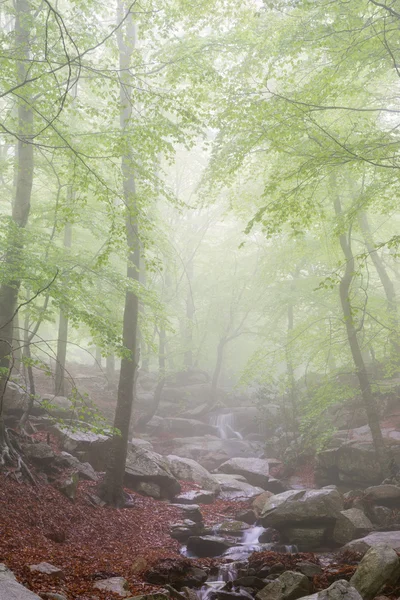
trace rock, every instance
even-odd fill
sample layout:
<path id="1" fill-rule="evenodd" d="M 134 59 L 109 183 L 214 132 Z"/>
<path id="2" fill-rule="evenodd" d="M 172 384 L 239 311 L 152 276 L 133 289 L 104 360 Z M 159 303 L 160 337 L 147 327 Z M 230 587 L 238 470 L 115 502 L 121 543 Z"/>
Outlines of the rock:
<path id="1" fill-rule="evenodd" d="M 337 466 L 339 474 L 339 479 L 344 482 L 352 482 L 365 484 L 378 482 L 382 480 L 382 477 L 379 464 L 377 460 L 374 448 L 371 442 L 352 442 L 342 445 L 337 451 Z"/>
<path id="2" fill-rule="evenodd" d="M 395 583 L 400 575 L 400 562 L 397 553 L 389 545 L 383 544 L 379 544 L 369 549 L 359 564 L 353 576 L 350 581 L 351 585 L 358 590 L 364 600 L 372 600 L 382 589 L 386 584 Z"/>
<path id="3" fill-rule="evenodd" d="M 222 464 L 218 469 L 219 473 L 236 474 L 244 476 L 250 485 L 258 486 L 265 489 L 270 477 L 270 465 L 274 466 L 281 463 L 276 459 L 243 458 L 231 458 L 231 459 Z"/>
<path id="4" fill-rule="evenodd" d="M 303 597 L 303 600 L 363 600 L 358 592 L 350 583 L 345 580 L 338 580 L 333 583 L 330 587 L 322 591 L 312 595 Z"/>
<path id="5" fill-rule="evenodd" d="M 42 464 L 45 465 L 52 463 L 55 457 L 55 454 L 51 447 L 47 443 L 43 442 L 36 443 L 22 444 L 22 450 L 25 456 L 29 459 Z"/>
<path id="6" fill-rule="evenodd" d="M 207 470 L 194 460 L 186 458 L 182 458 L 174 455 L 168 455 L 167 458 L 171 472 L 179 480 L 189 481 L 200 485 L 202 489 L 210 491 L 216 494 L 220 492 L 220 486 L 216 478 L 213 477 Z"/>
<path id="7" fill-rule="evenodd" d="M 256 600 L 296 600 L 307 594 L 311 591 L 311 585 L 309 579 L 301 573 L 291 571 L 287 571 L 281 574 L 278 579 L 266 585 L 256 596 Z"/>
<path id="8" fill-rule="evenodd" d="M 249 525 L 253 525 L 256 522 L 257 518 L 256 514 L 255 514 L 254 510 L 249 509 L 247 510 L 236 513 L 235 518 L 236 520 L 244 522 Z"/>
<path id="9" fill-rule="evenodd" d="M 187 519 L 180 523 L 176 523 L 171 526 L 170 533 L 171 537 L 183 543 L 186 542 L 189 537 L 193 536 L 197 536 L 202 534 L 204 530 L 204 526 L 200 523 L 200 524 Z"/>
<path id="10" fill-rule="evenodd" d="M 243 590 L 234 591 L 230 591 L 223 589 L 215 591 L 215 596 L 217 600 L 248 600 L 249 596 L 248 597 L 248 592 Z"/>
<path id="11" fill-rule="evenodd" d="M 41 598 L 42 596 L 43 600 L 68 600 L 68 599 L 65 595 L 53 592 L 43 592 L 45 593 L 41 593 Z"/>
<path id="12" fill-rule="evenodd" d="M 151 482 L 141 481 L 136 486 L 136 491 L 146 496 L 152 497 L 159 500 L 162 496 L 161 489 L 159 485 L 155 483 Z"/>
<path id="13" fill-rule="evenodd" d="M 301 573 L 308 577 L 308 578 L 312 579 L 314 576 L 319 575 L 323 572 L 321 567 L 318 565 L 314 563 L 307 561 L 299 561 L 296 565 L 296 569 Z"/>
<path id="14" fill-rule="evenodd" d="M 199 506 L 195 504 L 188 505 L 182 504 L 171 504 L 177 507 L 183 512 L 185 518 L 193 521 L 197 523 L 203 523 L 203 518 Z"/>
<path id="15" fill-rule="evenodd" d="M 192 589 L 186 586 L 185 586 L 181 588 L 181 593 L 185 596 L 186 600 L 198 600 L 198 596 L 195 590 Z"/>
<path id="16" fill-rule="evenodd" d="M 68 498 L 74 502 L 75 500 L 79 482 L 79 477 L 78 473 L 73 473 L 71 476 L 61 482 L 58 487 L 61 492 Z"/>
<path id="17" fill-rule="evenodd" d="M 51 564 L 46 562 L 42 562 L 35 565 L 30 565 L 29 568 L 31 572 L 37 572 L 51 577 L 56 579 L 63 578 L 64 576 L 63 570 Z"/>
<path id="18" fill-rule="evenodd" d="M 319 490 L 290 490 L 281 494 L 275 495 L 268 499 L 261 513 L 261 521 L 264 526 L 268 526 L 279 527 L 280 525 L 287 526 L 297 524 L 309 524 L 314 527 L 316 519 L 321 523 L 333 523 L 336 519 L 343 508 L 343 502 L 340 494 L 334 489 L 321 489 Z"/>
<path id="19" fill-rule="evenodd" d="M 136 575 L 146 570 L 148 565 L 148 561 L 143 557 L 139 556 L 132 560 L 133 561 L 131 565 L 129 570 L 132 575 Z"/>
<path id="20" fill-rule="evenodd" d="M 15 382 L 9 381 L 6 388 L 3 398 L 2 410 L 3 410 L 5 414 L 16 414 L 21 415 L 25 411 L 28 406 L 29 398 L 29 394 L 27 394 L 22 386 Z"/>
<path id="21" fill-rule="evenodd" d="M 268 491 L 265 491 L 262 493 L 253 500 L 252 505 L 253 508 L 257 517 L 259 517 L 267 501 L 268 500 L 274 495 L 273 493 Z"/>
<path id="22" fill-rule="evenodd" d="M 333 540 L 337 543 L 342 545 L 352 540 L 364 536 L 373 530 L 373 525 L 366 515 L 360 510 L 356 508 L 352 508 L 340 512 L 333 533 Z"/>
<path id="23" fill-rule="evenodd" d="M 215 498 L 215 494 L 212 492 L 204 490 L 194 490 L 180 494 L 173 499 L 178 504 L 211 504 Z"/>
<path id="24" fill-rule="evenodd" d="M 279 480 L 271 477 L 270 478 L 268 482 L 264 487 L 264 489 L 265 489 L 273 494 L 278 494 L 289 490 L 290 489 L 286 484 Z"/>
<path id="25" fill-rule="evenodd" d="M 364 492 L 362 490 L 356 489 L 357 490 L 352 490 L 343 494 L 343 498 L 346 508 L 350 508 L 354 507 L 354 503 L 357 503 L 361 501 L 364 496 Z"/>
<path id="26" fill-rule="evenodd" d="M 279 531 L 273 528 L 266 528 L 261 534 L 258 539 L 259 544 L 260 543 L 279 543 L 281 540 L 281 535 Z"/>
<path id="27" fill-rule="evenodd" d="M 194 459 L 208 470 L 212 471 L 217 468 L 224 462 L 233 457 L 250 457 L 255 455 L 258 451 L 262 453 L 262 445 L 252 443 L 237 439 L 222 439 L 215 436 L 208 435 L 204 436 L 181 438 L 174 439 L 174 447 L 173 454 L 183 457 Z M 167 452 L 171 452 L 170 447 Z"/>
<path id="28" fill-rule="evenodd" d="M 371 518 L 372 522 L 380 526 L 388 526 L 392 522 L 393 518 L 393 512 L 389 507 L 377 505 L 369 508 L 369 514 Z"/>
<path id="29" fill-rule="evenodd" d="M 242 536 L 243 532 L 249 529 L 248 524 L 243 522 L 231 520 L 227 520 L 215 527 L 215 531 L 221 535 L 225 535 Z"/>
<path id="30" fill-rule="evenodd" d="M 219 483 L 221 488 L 220 497 L 222 499 L 247 498 L 252 498 L 259 495 L 263 491 L 261 487 L 257 487 L 250 484 L 245 481 L 239 480 L 236 475 L 216 475 L 216 478 Z"/>
<path id="31" fill-rule="evenodd" d="M 93 481 L 98 482 L 98 475 L 89 462 L 82 463 L 75 457 L 68 453 L 63 451 L 60 455 L 57 455 L 55 461 L 57 465 L 63 466 L 67 466 L 73 468 L 78 472 L 80 477 L 84 479 Z"/>
<path id="32" fill-rule="evenodd" d="M 14 575 L 4 564 L 0 563 L 0 600 L 41 600 L 40 597 L 23 586 L 19 583 L 17 581 Z"/>
<path id="33" fill-rule="evenodd" d="M 169 595 L 163 593 L 159 593 L 155 592 L 157 593 L 143 595 L 135 596 L 131 596 L 125 600 L 170 600 L 170 599 Z"/>
<path id="34" fill-rule="evenodd" d="M 151 442 L 147 440 L 145 440 L 141 438 L 132 438 L 130 442 L 130 445 L 137 448 L 144 448 L 147 450 L 153 450 L 153 446 Z"/>
<path id="35" fill-rule="evenodd" d="M 187 550 L 199 558 L 220 556 L 228 549 L 235 544 L 223 537 L 207 535 L 205 536 L 194 536 L 189 538 L 187 544 Z"/>
<path id="36" fill-rule="evenodd" d="M 176 494 L 180 492 L 180 484 L 170 471 L 168 461 L 162 456 L 152 451 L 131 446 L 128 452 L 125 469 L 125 481 L 128 486 L 132 486 L 135 490 L 142 482 L 156 484 L 160 489 L 161 498 L 171 499 Z"/>
<path id="37" fill-rule="evenodd" d="M 323 525 L 311 527 L 311 523 L 308 527 L 292 527 L 288 526 L 283 528 L 283 534 L 286 540 L 291 544 L 295 545 L 302 551 L 314 550 L 324 545 L 327 540 L 330 528 Z"/>
<path id="38" fill-rule="evenodd" d="M 122 577 L 112 577 L 107 579 L 99 581 L 94 584 L 94 588 L 106 592 L 110 592 L 120 596 L 121 597 L 125 597 L 129 596 L 128 586 L 128 582 Z"/>
<path id="39" fill-rule="evenodd" d="M 373 502 L 377 504 L 386 504 L 391 505 L 398 504 L 400 499 L 400 487 L 395 485 L 387 484 L 380 485 L 367 488 L 364 493 L 367 500 Z"/>
<path id="40" fill-rule="evenodd" d="M 246 575 L 248 576 L 243 576 L 238 578 L 233 582 L 234 586 L 238 586 L 242 587 L 251 588 L 255 590 L 262 590 L 265 586 L 265 581 L 256 576 L 252 576 Z"/>
<path id="41" fill-rule="evenodd" d="M 107 459 L 110 449 L 111 441 L 111 437 L 101 434 L 97 434 L 90 431 L 79 431 L 63 426 L 56 424 L 53 428 L 54 433 L 60 438 L 63 450 L 73 455 L 83 462 L 89 462 L 96 471 L 104 471 L 106 467 Z"/>
<path id="42" fill-rule="evenodd" d="M 213 435 L 217 435 L 217 431 L 215 427 L 198 420 L 185 418 L 164 418 L 161 428 L 161 433 L 167 433 L 176 437 L 186 437 L 206 435 L 208 434 Z"/>
<path id="43" fill-rule="evenodd" d="M 177 559 L 161 559 L 148 571 L 144 575 L 146 581 L 151 584 L 160 585 L 171 584 L 175 589 L 180 590 L 184 587 L 199 587 L 207 580 L 207 574 L 205 570 L 192 565 L 185 559 Z"/>
<path id="44" fill-rule="evenodd" d="M 220 485 L 229 484 L 239 482 L 247 483 L 246 479 L 244 476 L 236 474 L 230 474 L 214 473 L 213 475 Z"/>
<path id="45" fill-rule="evenodd" d="M 396 551 L 400 552 L 400 531 L 387 531 L 383 532 L 374 532 L 362 538 L 354 540 L 345 545 L 344 549 L 362 553 L 364 554 L 371 548 L 381 544 L 387 544 Z"/>

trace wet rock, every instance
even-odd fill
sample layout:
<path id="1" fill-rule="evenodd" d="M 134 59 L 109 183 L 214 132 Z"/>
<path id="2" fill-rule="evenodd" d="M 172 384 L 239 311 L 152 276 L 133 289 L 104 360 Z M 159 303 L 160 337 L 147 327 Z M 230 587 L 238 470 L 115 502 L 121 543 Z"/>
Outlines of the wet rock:
<path id="1" fill-rule="evenodd" d="M 258 539 L 259 543 L 279 543 L 281 540 L 281 535 L 279 531 L 273 528 L 266 528 L 261 534 Z"/>
<path id="2" fill-rule="evenodd" d="M 387 526 L 391 523 L 393 519 L 393 515 L 392 511 L 389 507 L 377 505 L 369 508 L 369 516 L 371 517 L 371 521 L 379 526 Z"/>
<path id="3" fill-rule="evenodd" d="M 311 589 L 311 585 L 309 579 L 301 573 L 293 571 L 286 571 L 279 576 L 279 578 L 272 582 L 267 584 L 256 596 L 256 600 L 295 600 L 310 593 Z"/>
<path id="4" fill-rule="evenodd" d="M 55 579 L 63 578 L 64 576 L 63 570 L 49 563 L 45 562 L 41 562 L 41 563 L 29 566 L 30 571 L 43 574 Z"/>
<path id="5" fill-rule="evenodd" d="M 387 484 L 381 484 L 383 485 L 374 486 L 370 487 L 365 490 L 365 498 L 369 501 L 371 501 L 377 504 L 386 504 L 390 505 L 397 504 L 400 500 L 400 487 L 395 485 Z"/>
<path id="6" fill-rule="evenodd" d="M 204 529 L 203 525 L 187 519 L 180 523 L 176 523 L 171 526 L 170 533 L 171 537 L 181 542 L 185 542 L 189 537 L 194 536 L 200 535 L 203 533 Z"/>
<path id="7" fill-rule="evenodd" d="M 265 586 L 265 581 L 257 576 L 248 575 L 240 577 L 233 581 L 234 586 L 238 586 L 242 587 L 251 588 L 255 590 L 262 590 Z"/>
<path id="8" fill-rule="evenodd" d="M 329 532 L 329 527 L 321 525 L 313 527 L 311 525 L 306 527 L 283 527 L 282 531 L 285 538 L 289 543 L 298 547 L 300 551 L 314 550 L 323 546 L 327 539 Z"/>
<path id="9" fill-rule="evenodd" d="M 194 490 L 180 494 L 174 498 L 174 502 L 178 504 L 211 504 L 215 498 L 215 494 L 212 492 L 204 490 Z"/>
<path id="10" fill-rule="evenodd" d="M 276 466 L 282 463 L 276 459 L 243 458 L 232 458 L 221 465 L 218 469 L 219 473 L 236 474 L 244 476 L 250 485 L 259 486 L 265 490 L 270 478 L 270 466 Z"/>
<path id="11" fill-rule="evenodd" d="M 330 587 L 324 590 L 312 595 L 303 597 L 303 600 L 363 600 L 361 596 L 358 592 L 350 583 L 345 580 L 338 580 L 333 583 Z"/>
<path id="12" fill-rule="evenodd" d="M 348 508 L 352 508 L 354 507 L 354 503 L 357 502 L 361 501 L 365 493 L 361 490 L 352 490 L 343 494 L 343 499 L 346 507 Z"/>
<path id="13" fill-rule="evenodd" d="M 385 544 L 379 544 L 369 549 L 359 564 L 353 576 L 350 581 L 351 585 L 356 588 L 364 600 L 372 600 L 382 589 L 386 584 L 395 583 L 400 575 L 400 561 L 396 552 L 389 546 Z"/>
<path id="14" fill-rule="evenodd" d="M 110 592 L 124 598 L 129 596 L 128 586 L 128 582 L 122 577 L 112 577 L 107 579 L 99 581 L 94 584 L 94 588 L 106 592 Z"/>
<path id="15" fill-rule="evenodd" d="M 125 469 L 125 483 L 135 489 L 143 482 L 159 485 L 161 498 L 171 499 L 176 494 L 180 492 L 180 485 L 170 470 L 168 461 L 162 456 L 154 452 L 141 448 L 131 446 L 128 452 Z"/>
<path id="16" fill-rule="evenodd" d="M 223 537 L 207 535 L 208 536 L 193 536 L 188 539 L 187 546 L 188 551 L 192 553 L 199 558 L 220 556 L 228 549 L 235 544 Z"/>
<path id="17" fill-rule="evenodd" d="M 261 514 L 261 520 L 264 526 L 272 526 L 278 527 L 281 525 L 287 526 L 297 524 L 308 524 L 312 525 L 315 521 L 329 523 L 334 522 L 343 508 L 343 502 L 340 494 L 334 489 L 323 489 L 319 490 L 290 490 L 281 494 L 275 495 L 266 502 Z"/>
<path id="18" fill-rule="evenodd" d="M 314 576 L 319 575 L 322 573 L 322 568 L 318 565 L 314 563 L 307 561 L 299 561 L 296 565 L 296 569 L 301 573 L 308 577 L 308 578 L 312 579 Z"/>
<path id="19" fill-rule="evenodd" d="M 47 443 L 43 442 L 37 442 L 39 443 L 22 444 L 22 450 L 25 456 L 32 461 L 40 463 L 44 465 L 50 464 L 55 459 L 55 454 L 51 447 Z"/>
<path id="20" fill-rule="evenodd" d="M 145 580 L 149 583 L 157 585 L 163 585 L 168 584 L 172 585 L 175 589 L 180 590 L 185 587 L 200 587 L 207 580 L 207 572 L 203 569 L 189 564 L 187 560 L 166 559 L 162 559 L 149 570 L 145 575 Z"/>
<path id="21" fill-rule="evenodd" d="M 203 518 L 199 506 L 195 504 L 188 505 L 182 504 L 171 504 L 177 507 L 183 512 L 184 518 L 188 519 L 197 523 L 203 523 Z"/>
<path id="22" fill-rule="evenodd" d="M 186 586 L 185 586 L 181 588 L 181 593 L 185 596 L 186 600 L 198 600 L 198 596 L 195 590 L 192 589 Z"/>
<path id="23" fill-rule="evenodd" d="M 333 540 L 339 544 L 344 544 L 354 539 L 360 538 L 373 530 L 373 525 L 366 515 L 360 510 L 356 508 L 352 508 L 340 512 L 333 533 Z"/>
<path id="24" fill-rule="evenodd" d="M 79 475 L 75 472 L 69 477 L 60 482 L 58 487 L 61 492 L 69 499 L 74 502 L 75 500 L 79 482 Z"/>
<path id="25" fill-rule="evenodd" d="M 226 520 L 214 528 L 216 532 L 221 535 L 225 535 L 242 536 L 243 532 L 249 529 L 248 524 L 240 521 Z"/>
<path id="26" fill-rule="evenodd" d="M 143 448 L 147 450 L 153 450 L 153 446 L 151 442 L 147 440 L 140 438 L 132 438 L 130 442 L 130 444 L 134 447 L 139 448 Z"/>
<path id="27" fill-rule="evenodd" d="M 248 509 L 250 510 L 241 511 L 236 514 L 235 517 L 236 520 L 244 522 L 248 524 L 248 525 L 252 525 L 256 522 L 257 518 L 256 514 L 255 514 L 254 510 Z"/>
<path id="28" fill-rule="evenodd" d="M 233 457 L 241 456 L 248 457 L 254 456 L 257 451 L 254 443 L 244 441 L 237 439 L 222 439 L 215 436 L 207 435 L 201 436 L 182 438 L 176 438 L 174 441 L 174 448 L 173 453 L 179 456 L 193 459 L 210 471 L 212 471 L 217 468 L 224 462 Z"/>
<path id="29" fill-rule="evenodd" d="M 64 451 L 60 453 L 62 454 L 56 456 L 55 463 L 60 466 L 64 466 L 72 468 L 78 472 L 80 477 L 84 479 L 94 481 L 98 481 L 99 476 L 93 468 L 89 462 L 82 463 L 78 458 Z"/>
<path id="30" fill-rule="evenodd" d="M 388 531 L 382 532 L 374 532 L 362 538 L 350 542 L 343 547 L 347 549 L 365 554 L 369 549 L 380 544 L 386 544 L 396 551 L 400 552 L 400 531 Z"/>
<path id="31" fill-rule="evenodd" d="M 264 487 L 264 489 L 265 489 L 273 494 L 278 494 L 283 492 L 288 491 L 289 487 L 286 484 L 279 480 L 271 477 L 270 478 L 268 482 Z"/>
<path id="32" fill-rule="evenodd" d="M 168 455 L 167 458 L 171 472 L 179 480 L 190 481 L 199 484 L 203 489 L 217 493 L 220 491 L 220 486 L 217 480 L 207 470 L 194 460 L 186 458 L 182 458 L 174 455 Z"/>
<path id="33" fill-rule="evenodd" d="M 257 517 L 259 517 L 268 499 L 269 500 L 274 494 L 269 491 L 265 491 L 262 493 L 253 500 L 252 505 L 253 508 Z"/>

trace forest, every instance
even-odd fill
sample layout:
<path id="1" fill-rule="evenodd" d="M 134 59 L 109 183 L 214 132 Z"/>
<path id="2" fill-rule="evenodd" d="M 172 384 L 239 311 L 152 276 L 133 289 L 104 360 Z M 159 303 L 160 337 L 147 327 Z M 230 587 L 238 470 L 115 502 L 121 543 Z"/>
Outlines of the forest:
<path id="1" fill-rule="evenodd" d="M 0 507 L 0 600 L 395 600 L 400 598 L 400 25 L 399 0 L 2 0 L 0 7 Z"/>

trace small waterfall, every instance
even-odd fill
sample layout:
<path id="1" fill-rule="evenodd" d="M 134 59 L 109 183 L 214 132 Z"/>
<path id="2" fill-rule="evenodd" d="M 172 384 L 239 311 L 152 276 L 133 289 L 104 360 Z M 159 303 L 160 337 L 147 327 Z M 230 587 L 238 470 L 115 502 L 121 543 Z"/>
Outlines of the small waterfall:
<path id="1" fill-rule="evenodd" d="M 218 429 L 220 439 L 228 439 L 232 438 L 243 439 L 243 436 L 239 432 L 235 430 L 235 415 L 232 413 L 221 413 L 217 414 L 211 415 L 210 424 L 214 426 Z"/>
<path id="2" fill-rule="evenodd" d="M 209 600 L 216 592 L 220 590 L 228 583 L 234 581 L 237 577 L 237 567 L 235 563 L 221 564 L 217 575 L 209 578 L 204 586 L 203 586 L 196 592 L 199 600 Z M 243 588 L 239 588 L 242 596 L 252 599 L 252 596 Z"/>
<path id="3" fill-rule="evenodd" d="M 262 527 L 260 526 L 255 526 L 243 532 L 242 544 L 245 545 L 253 545 L 258 544 L 258 542 L 260 535 L 266 530 Z"/>

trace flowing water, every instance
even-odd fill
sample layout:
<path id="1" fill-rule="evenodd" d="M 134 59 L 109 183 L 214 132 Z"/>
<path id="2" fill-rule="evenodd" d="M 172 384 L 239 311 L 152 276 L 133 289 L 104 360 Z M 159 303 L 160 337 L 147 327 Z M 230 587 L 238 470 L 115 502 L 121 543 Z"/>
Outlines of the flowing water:
<path id="1" fill-rule="evenodd" d="M 229 439 L 234 438 L 239 439 L 243 439 L 243 436 L 239 432 L 235 430 L 235 415 L 232 413 L 221 413 L 215 414 L 210 416 L 210 424 L 216 427 L 218 431 L 220 439 Z"/>

